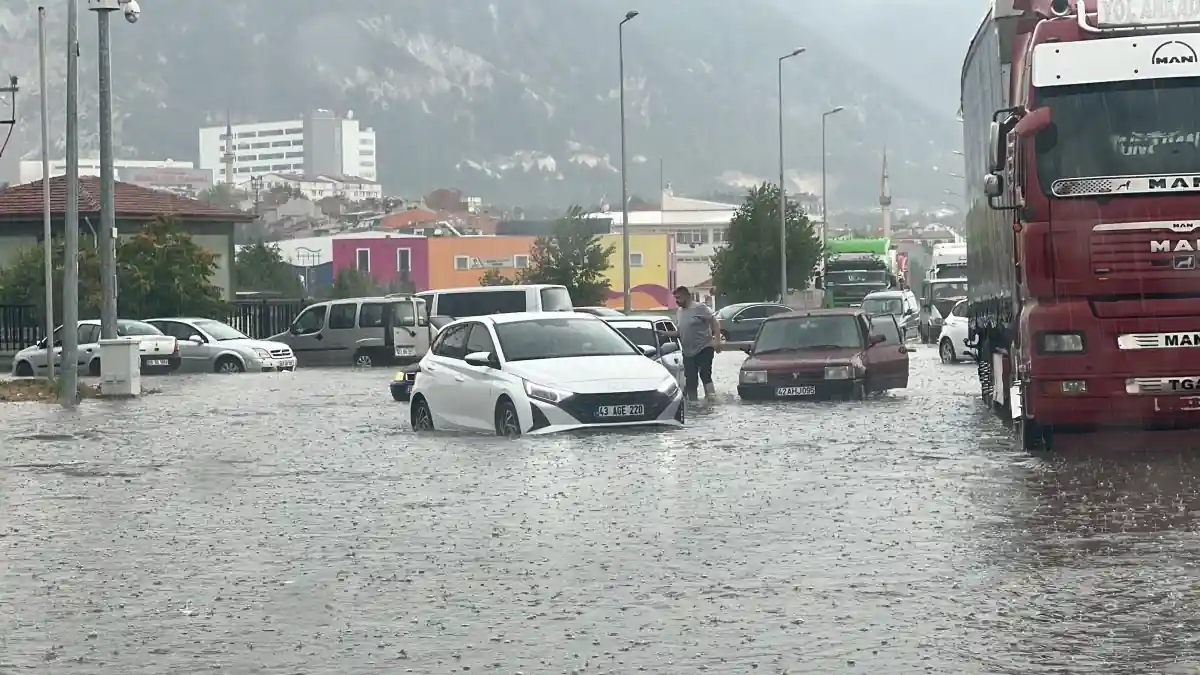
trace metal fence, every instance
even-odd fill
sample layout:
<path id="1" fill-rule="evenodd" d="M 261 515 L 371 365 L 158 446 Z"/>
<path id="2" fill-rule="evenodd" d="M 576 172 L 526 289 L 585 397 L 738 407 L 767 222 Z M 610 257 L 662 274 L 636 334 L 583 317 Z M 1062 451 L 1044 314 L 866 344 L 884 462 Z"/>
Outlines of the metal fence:
<path id="1" fill-rule="evenodd" d="M 310 302 L 302 300 L 258 299 L 254 300 L 238 300 L 233 305 L 231 313 L 227 323 L 253 338 L 264 339 L 287 331 L 296 317 Z"/>
<path id="2" fill-rule="evenodd" d="M 43 336 L 43 329 L 38 308 L 32 305 L 0 305 L 0 354 L 15 352 L 37 343 Z"/>

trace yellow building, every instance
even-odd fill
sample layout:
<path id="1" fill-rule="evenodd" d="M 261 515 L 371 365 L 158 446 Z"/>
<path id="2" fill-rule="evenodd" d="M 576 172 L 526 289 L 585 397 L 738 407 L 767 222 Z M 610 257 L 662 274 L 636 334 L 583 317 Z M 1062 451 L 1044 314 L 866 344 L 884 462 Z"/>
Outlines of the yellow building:
<path id="1" fill-rule="evenodd" d="M 670 234 L 630 234 L 630 274 L 632 294 L 632 308 L 636 310 L 668 309 L 673 307 L 672 292 L 676 285 L 675 240 Z M 611 285 L 607 304 L 611 308 L 622 309 L 624 304 L 623 245 L 622 237 L 619 233 L 600 236 L 601 246 L 614 246 L 614 251 L 610 258 L 610 268 L 605 276 Z"/>

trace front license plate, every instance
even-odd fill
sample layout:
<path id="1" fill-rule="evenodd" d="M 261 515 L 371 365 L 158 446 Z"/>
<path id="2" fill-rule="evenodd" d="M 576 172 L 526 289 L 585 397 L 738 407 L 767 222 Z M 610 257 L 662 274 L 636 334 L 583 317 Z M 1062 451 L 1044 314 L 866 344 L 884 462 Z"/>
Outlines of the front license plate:
<path id="1" fill-rule="evenodd" d="M 1200 411 L 1200 396 L 1178 396 L 1174 397 L 1161 397 L 1155 398 L 1155 412 L 1181 412 Z"/>
<path id="2" fill-rule="evenodd" d="M 816 388 L 813 386 L 803 386 L 801 387 L 785 387 L 776 389 L 776 395 L 782 397 L 812 396 L 816 394 Z"/>
<path id="3" fill-rule="evenodd" d="M 395 356 L 400 357 L 416 357 L 416 351 L 415 347 L 404 347 L 397 346 L 395 349 Z"/>
<path id="4" fill-rule="evenodd" d="M 291 359 L 277 361 L 277 367 L 283 369 L 288 369 L 295 368 L 295 360 Z"/>
<path id="5" fill-rule="evenodd" d="M 169 365 L 169 361 L 162 359 L 151 359 L 147 361 L 147 365 L 151 367 L 156 367 L 160 366 L 164 367 Z"/>
<path id="6" fill-rule="evenodd" d="M 638 404 L 632 404 L 628 405 L 601 406 L 597 408 L 596 418 L 619 418 L 641 416 L 645 414 L 645 409 L 644 405 Z"/>

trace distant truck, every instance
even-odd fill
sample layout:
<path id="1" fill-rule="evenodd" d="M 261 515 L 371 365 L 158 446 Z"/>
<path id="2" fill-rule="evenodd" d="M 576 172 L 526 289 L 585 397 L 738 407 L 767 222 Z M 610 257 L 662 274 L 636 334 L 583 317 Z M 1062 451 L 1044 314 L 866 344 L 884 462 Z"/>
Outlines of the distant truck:
<path id="1" fill-rule="evenodd" d="M 967 276 L 967 262 L 968 254 L 966 242 L 958 243 L 934 244 L 931 264 L 927 272 L 926 280 L 962 278 Z"/>
<path id="2" fill-rule="evenodd" d="M 890 240 L 886 238 L 860 238 L 856 239 L 837 239 L 828 241 L 822 281 L 825 308 L 860 307 L 865 296 L 872 292 L 894 288 L 896 284 Z"/>

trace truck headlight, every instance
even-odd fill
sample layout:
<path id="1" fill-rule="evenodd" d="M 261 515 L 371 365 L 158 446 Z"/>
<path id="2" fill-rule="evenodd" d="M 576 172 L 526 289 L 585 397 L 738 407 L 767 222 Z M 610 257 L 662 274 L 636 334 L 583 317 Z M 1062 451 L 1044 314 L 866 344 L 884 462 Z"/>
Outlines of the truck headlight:
<path id="1" fill-rule="evenodd" d="M 764 384 L 766 381 L 766 377 L 767 373 L 764 371 L 742 371 L 740 377 L 741 382 L 744 384 Z"/>
<path id="2" fill-rule="evenodd" d="M 831 366 L 825 368 L 824 377 L 828 380 L 843 380 L 852 379 L 853 375 L 853 370 L 851 366 Z"/>
<path id="3" fill-rule="evenodd" d="M 1085 348 L 1085 343 L 1083 334 L 1079 333 L 1043 333 L 1040 337 L 1039 344 L 1040 348 L 1043 353 L 1082 353 Z"/>

